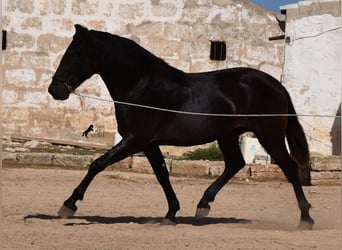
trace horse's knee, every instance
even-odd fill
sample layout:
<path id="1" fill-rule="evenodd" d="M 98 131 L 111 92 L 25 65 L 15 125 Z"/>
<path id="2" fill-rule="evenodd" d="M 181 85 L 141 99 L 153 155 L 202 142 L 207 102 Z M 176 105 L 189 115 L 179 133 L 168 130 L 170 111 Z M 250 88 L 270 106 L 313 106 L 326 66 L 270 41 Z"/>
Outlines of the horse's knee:
<path id="1" fill-rule="evenodd" d="M 90 164 L 88 171 L 93 174 L 95 175 L 104 170 L 106 166 L 105 164 L 98 159 L 94 161 Z"/>

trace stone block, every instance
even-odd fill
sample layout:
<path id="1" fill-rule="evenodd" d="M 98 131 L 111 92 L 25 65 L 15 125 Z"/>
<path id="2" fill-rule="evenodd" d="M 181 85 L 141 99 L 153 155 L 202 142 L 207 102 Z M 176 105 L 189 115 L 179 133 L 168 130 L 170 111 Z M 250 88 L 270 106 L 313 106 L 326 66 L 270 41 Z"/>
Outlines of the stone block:
<path id="1" fill-rule="evenodd" d="M 9 16 L 2 16 L 2 21 L 1 19 L 2 23 L 2 27 L 6 27 L 10 26 L 11 21 L 11 17 Z"/>
<path id="2" fill-rule="evenodd" d="M 11 0 L 7 1 L 6 11 L 13 12 L 19 11 L 26 14 L 32 14 L 34 10 L 35 6 L 35 1 L 33 0 L 24 0 L 26 1 L 18 0 Z"/>
<path id="3" fill-rule="evenodd" d="M 27 30 L 34 29 L 41 30 L 42 28 L 42 19 L 39 17 L 27 17 L 29 18 L 25 18 L 23 22 L 21 23 L 21 27 L 23 30 Z"/>
<path id="4" fill-rule="evenodd" d="M 144 3 L 134 3 L 130 4 L 120 4 L 118 10 L 118 14 L 120 18 L 121 19 L 125 21 L 130 20 L 134 20 L 138 21 L 143 19 L 142 18 L 144 15 Z"/>
<path id="5" fill-rule="evenodd" d="M 26 88 L 26 87 L 34 84 L 36 80 L 36 73 L 33 69 L 29 69 L 23 68 L 21 69 L 9 69 L 5 71 L 6 83 L 12 85 L 19 87 Z"/>
<path id="6" fill-rule="evenodd" d="M 177 160 L 173 160 L 171 165 L 170 168 L 170 172 L 175 175 L 180 175 L 197 177 L 204 176 L 208 176 L 208 169 L 207 162 L 205 161 L 193 161 Z"/>
<path id="7" fill-rule="evenodd" d="M 91 20 L 87 22 L 86 25 L 89 29 L 100 30 L 105 31 L 106 26 L 106 22 L 102 20 Z"/>
<path id="8" fill-rule="evenodd" d="M 51 97 L 48 98 L 49 102 L 48 106 L 46 107 L 55 111 L 55 114 L 60 112 L 68 114 L 74 115 L 75 112 L 79 113 L 80 112 L 82 108 L 81 103 L 81 101 L 79 97 L 74 95 L 71 95 L 68 100 L 63 102 L 59 102 L 55 100 Z"/>
<path id="9" fill-rule="evenodd" d="M 138 25 L 127 24 L 127 32 L 132 35 L 143 37 L 149 37 L 151 36 L 162 37 L 163 23 L 159 22 L 151 22 L 147 21 L 142 23 Z"/>
<path id="10" fill-rule="evenodd" d="M 90 156 L 80 155 L 60 154 L 55 154 L 52 159 L 52 165 L 64 167 L 73 168 L 84 168 L 89 167 L 90 164 L 93 160 L 93 156 L 89 155 Z"/>
<path id="11" fill-rule="evenodd" d="M 57 35 L 49 33 L 47 33 L 39 36 L 37 40 L 37 45 L 39 50 L 42 51 L 57 53 L 63 51 L 65 51 L 68 46 L 70 42 L 70 38 L 66 37 L 61 37 Z"/>
<path id="12" fill-rule="evenodd" d="M 28 105 L 33 104 L 44 106 L 46 106 L 48 102 L 47 98 L 46 97 L 46 93 L 44 92 L 28 92 L 23 95 L 23 101 L 28 104 Z"/>
<path id="13" fill-rule="evenodd" d="M 192 26 L 189 25 L 184 23 L 185 24 L 177 24 L 169 22 L 166 22 L 164 26 L 164 38 L 173 40 L 186 41 L 191 40 L 192 36 Z"/>
<path id="14" fill-rule="evenodd" d="M 75 20 L 74 20 L 67 18 L 53 18 L 49 19 L 45 19 L 44 21 L 45 25 L 49 27 L 49 30 L 45 33 L 50 33 L 59 34 L 64 31 L 65 31 L 69 33 L 69 35 L 68 37 L 71 42 L 72 38 L 72 35 L 74 31 L 74 28 Z"/>
<path id="15" fill-rule="evenodd" d="M 24 34 L 13 32 L 12 31 L 8 33 L 8 48 L 11 49 L 17 49 L 19 48 L 24 49 L 28 49 L 33 48 L 33 47 L 35 44 L 35 38 L 33 35 L 29 34 Z"/>
<path id="16" fill-rule="evenodd" d="M 146 157 L 133 157 L 132 162 L 132 169 L 135 171 L 133 172 L 148 173 L 152 174 L 153 172 L 153 170 Z"/>
<path id="17" fill-rule="evenodd" d="M 222 6 L 220 7 L 225 7 L 233 3 L 235 1 L 231 0 L 213 0 L 213 5 Z"/>
<path id="18" fill-rule="evenodd" d="M 157 5 L 152 5 L 152 12 L 155 16 L 160 17 L 170 17 L 175 16 L 178 10 L 177 6 L 176 6 L 170 1 L 171 2 L 166 2 L 155 4 Z"/>
<path id="19" fill-rule="evenodd" d="M 12 122 L 23 122 L 26 124 L 29 119 L 29 117 L 30 113 L 28 108 L 14 107 L 11 109 L 7 109 L 3 111 L 3 116 L 7 118 L 5 119 Z"/>
<path id="20" fill-rule="evenodd" d="M 48 68 L 50 68 L 51 64 L 50 57 L 48 53 L 43 51 L 33 52 L 32 52 L 29 51 L 21 53 L 21 55 L 20 66 L 24 68 L 35 68 L 35 70 L 36 70 L 40 69 L 45 70 Z"/>
<path id="21" fill-rule="evenodd" d="M 48 166 L 52 164 L 53 155 L 49 153 L 17 153 L 16 156 L 16 161 L 21 164 L 29 165 L 42 166 Z"/>
<path id="22" fill-rule="evenodd" d="M 66 0 L 57 0 L 59 1 L 51 0 L 41 0 L 40 3 L 40 14 L 44 16 L 50 14 L 54 14 L 61 15 L 65 14 L 66 8 Z"/>
<path id="23" fill-rule="evenodd" d="M 318 180 L 335 179 L 341 179 L 341 172 L 339 171 L 313 171 L 312 173 L 311 171 L 311 176 L 312 180 Z"/>
<path id="24" fill-rule="evenodd" d="M 208 163 L 206 169 L 206 175 L 209 176 L 218 176 L 222 174 L 225 168 L 225 166 L 223 162 L 206 162 Z"/>
<path id="25" fill-rule="evenodd" d="M 259 181 L 266 180 L 279 180 L 286 181 L 286 178 L 282 172 L 255 172 L 251 174 L 253 175 L 249 177 L 249 179 L 256 180 L 261 180 Z"/>
<path id="26" fill-rule="evenodd" d="M 199 1 L 193 0 L 185 0 L 184 3 L 184 9 L 190 8 L 192 9 L 196 7 L 198 3 L 197 2 Z"/>
<path id="27" fill-rule="evenodd" d="M 205 20 L 209 15 L 210 11 L 212 7 L 209 5 L 204 5 L 194 8 L 193 7 L 185 8 L 183 9 L 181 15 L 180 21 L 184 22 L 188 22 L 192 24 L 194 24 L 203 25 Z"/>
<path id="28" fill-rule="evenodd" d="M 150 48 L 149 50 L 155 55 L 162 58 L 169 57 L 178 57 L 177 53 L 179 53 L 182 46 L 178 41 L 164 40 L 163 38 L 157 37 L 151 37 L 148 42 L 148 44 L 146 47 Z"/>
<path id="29" fill-rule="evenodd" d="M 112 15 L 113 7 L 113 3 L 111 2 L 104 2 L 102 6 L 102 8 L 101 12 L 102 12 L 104 16 L 109 17 L 113 16 Z"/>
<path id="30" fill-rule="evenodd" d="M 245 47 L 246 51 L 246 52 L 244 56 L 242 56 L 241 60 L 249 64 L 255 65 L 259 65 L 262 62 L 267 62 L 273 64 L 274 64 L 278 63 L 275 52 L 273 47 L 267 46 L 266 44 L 263 46 L 255 46 L 251 44 Z"/>
<path id="31" fill-rule="evenodd" d="M 277 166 L 279 165 L 271 164 L 267 164 L 263 165 L 259 164 L 250 164 L 249 166 L 251 170 L 252 176 L 254 173 L 271 172 L 281 172 L 281 169 Z"/>
<path id="32" fill-rule="evenodd" d="M 328 163 L 330 162 L 322 163 L 317 163 L 313 162 L 312 167 L 313 170 L 320 171 L 341 171 L 341 163 L 332 163 L 334 162 Z"/>
<path id="33" fill-rule="evenodd" d="M 86 15 L 84 16 L 92 15 L 98 12 L 99 5 L 99 1 L 95 0 L 72 0 L 72 6 L 71 10 L 74 15 L 80 15 L 78 16 Z"/>
<path id="34" fill-rule="evenodd" d="M 3 105 L 14 104 L 18 102 L 18 92 L 14 90 L 6 89 L 5 88 L 2 92 L 2 103 Z"/>

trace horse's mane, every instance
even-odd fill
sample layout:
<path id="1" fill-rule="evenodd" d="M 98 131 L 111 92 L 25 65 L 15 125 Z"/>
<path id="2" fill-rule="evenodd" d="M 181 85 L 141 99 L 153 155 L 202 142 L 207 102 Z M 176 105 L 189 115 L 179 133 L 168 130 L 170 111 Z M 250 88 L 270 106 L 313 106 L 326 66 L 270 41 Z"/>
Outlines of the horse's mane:
<path id="1" fill-rule="evenodd" d="M 123 54 L 123 59 L 127 58 L 132 59 L 132 57 L 141 65 L 156 69 L 157 68 L 162 69 L 165 71 L 173 73 L 185 73 L 177 68 L 171 66 L 166 62 L 141 46 L 134 41 L 130 39 L 116 35 L 110 33 L 92 30 L 93 34 L 95 34 L 97 39 L 104 41 L 113 42 L 118 46 Z"/>

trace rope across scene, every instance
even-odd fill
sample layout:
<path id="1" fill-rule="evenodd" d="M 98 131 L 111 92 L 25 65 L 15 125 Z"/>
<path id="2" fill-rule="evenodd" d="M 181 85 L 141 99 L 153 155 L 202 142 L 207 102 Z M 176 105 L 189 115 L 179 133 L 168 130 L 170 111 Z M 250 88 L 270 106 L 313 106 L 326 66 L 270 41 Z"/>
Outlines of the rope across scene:
<path id="1" fill-rule="evenodd" d="M 341 115 L 328 115 L 306 114 L 233 114 L 211 113 L 194 112 L 186 111 L 182 111 L 178 110 L 168 109 L 157 107 L 152 106 L 133 103 L 120 101 L 110 100 L 97 97 L 84 95 L 74 91 L 71 93 L 73 93 L 81 98 L 85 98 L 92 99 L 100 101 L 113 103 L 123 105 L 148 109 L 159 111 L 174 113 L 179 114 L 191 115 L 202 116 L 225 117 L 286 117 L 296 116 L 299 117 L 310 117 L 331 118 L 341 118 Z"/>

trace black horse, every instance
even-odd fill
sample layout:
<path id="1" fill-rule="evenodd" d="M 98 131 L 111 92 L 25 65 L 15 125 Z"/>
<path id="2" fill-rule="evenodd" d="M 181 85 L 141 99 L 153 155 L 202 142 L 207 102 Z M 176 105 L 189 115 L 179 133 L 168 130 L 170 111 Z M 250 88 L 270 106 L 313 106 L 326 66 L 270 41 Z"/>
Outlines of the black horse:
<path id="1" fill-rule="evenodd" d="M 187 146 L 206 143 L 216 140 L 225 159 L 225 170 L 212 185 L 208 187 L 197 205 L 196 217 L 206 216 L 210 209 L 209 203 L 213 202 L 217 193 L 245 164 L 239 145 L 239 135 L 247 131 L 253 131 L 262 145 L 279 166 L 293 187 L 301 213 L 299 227 L 304 228 L 312 228 L 314 222 L 309 213 L 310 205 L 305 196 L 301 184 L 310 184 L 309 151 L 304 132 L 295 115 L 295 110 L 288 93 L 279 81 L 267 74 L 254 69 L 244 68 L 236 68 L 200 73 L 186 73 L 170 66 L 166 62 L 152 54 L 129 39 L 103 32 L 88 29 L 75 24 L 76 32 L 59 65 L 48 90 L 55 100 L 65 100 L 84 81 L 94 74 L 99 74 L 102 78 L 115 102 L 115 110 L 119 133 L 123 137 L 122 141 L 92 163 L 86 175 L 59 211 L 61 217 L 71 217 L 77 209 L 76 202 L 83 199 L 86 190 L 95 176 L 110 165 L 138 152 L 144 152 L 150 163 L 156 176 L 164 191 L 168 204 L 168 210 L 163 223 L 176 223 L 175 214 L 181 207 L 169 180 L 169 175 L 159 145 Z M 167 112 L 159 110 L 121 104 L 127 102 L 166 109 L 203 113 L 228 114 L 212 116 Z M 291 153 L 291 157 L 286 149 L 285 138 L 286 136 Z M 280 114 L 275 117 L 270 114 Z"/>

